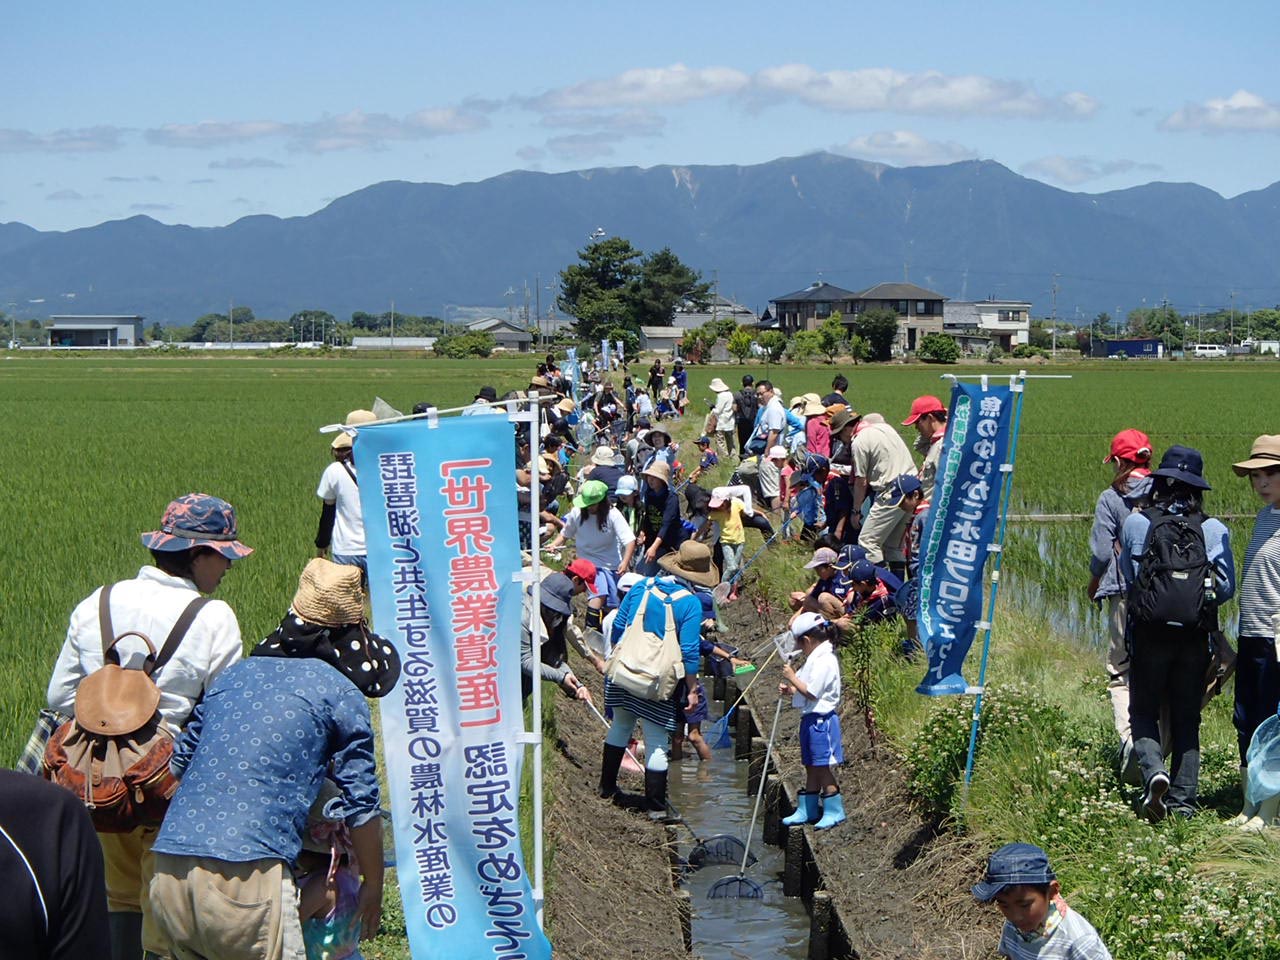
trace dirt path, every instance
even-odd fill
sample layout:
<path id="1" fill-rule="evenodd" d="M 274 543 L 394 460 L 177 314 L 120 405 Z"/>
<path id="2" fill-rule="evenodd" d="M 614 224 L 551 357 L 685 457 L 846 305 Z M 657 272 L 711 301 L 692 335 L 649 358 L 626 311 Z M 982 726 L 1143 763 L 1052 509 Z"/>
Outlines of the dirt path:
<path id="1" fill-rule="evenodd" d="M 548 743 L 549 763 L 546 816 L 548 893 L 546 910 L 548 925 L 558 960 L 597 960 L 619 958 L 638 960 L 687 960 L 682 937 L 678 904 L 672 887 L 670 863 L 663 828 L 596 797 L 604 728 L 584 705 L 569 701 L 546 685 L 544 696 L 555 696 L 558 743 Z M 598 706 L 604 701 L 601 682 L 592 669 L 575 660 L 573 666 L 579 677 L 591 687 Z M 644 786 L 638 774 L 623 774 L 620 782 L 629 792 L 641 792 Z"/>
<path id="2" fill-rule="evenodd" d="M 973 902 L 968 888 L 980 870 L 979 856 L 963 842 L 925 819 L 911 803 L 898 757 L 886 744 L 870 744 L 863 716 L 846 695 L 840 711 L 846 762 L 839 774 L 848 821 L 829 831 L 814 832 L 815 856 L 853 946 L 862 960 L 979 958 L 992 957 L 999 936 L 1000 917 Z M 785 705 L 774 750 L 777 767 L 793 790 L 804 781 L 797 737 L 799 711 Z M 764 624 L 748 596 L 720 610 L 734 642 L 750 649 L 776 632 Z M 781 671 L 775 657 L 748 695 L 758 726 L 774 712 Z M 785 625 L 785 613 L 774 618 Z"/>

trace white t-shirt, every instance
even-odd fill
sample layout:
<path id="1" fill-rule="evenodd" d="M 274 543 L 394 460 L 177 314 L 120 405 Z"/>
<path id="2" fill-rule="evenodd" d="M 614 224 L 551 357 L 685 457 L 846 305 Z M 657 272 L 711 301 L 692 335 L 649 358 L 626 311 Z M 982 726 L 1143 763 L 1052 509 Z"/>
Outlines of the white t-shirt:
<path id="1" fill-rule="evenodd" d="M 804 664 L 797 673 L 798 678 L 817 699 L 813 699 L 799 693 L 794 694 L 792 705 L 806 713 L 829 714 L 839 708 L 841 689 L 841 681 L 838 661 L 830 642 L 825 640 L 809 654 Z"/>
<path id="2" fill-rule="evenodd" d="M 605 528 L 601 530 L 593 512 L 583 517 L 583 511 L 575 507 L 564 519 L 563 535 L 574 540 L 576 555 L 588 560 L 598 567 L 614 571 L 620 567 L 623 550 L 635 540 L 635 534 L 618 508 L 611 508 L 607 515 Z"/>
<path id="3" fill-rule="evenodd" d="M 786 420 L 786 412 L 781 402 L 775 394 L 769 400 L 760 416 L 754 436 L 767 439 L 771 432 L 776 432 L 777 436 L 775 443 L 780 442 L 785 435 L 787 425 Z"/>
<path id="4" fill-rule="evenodd" d="M 322 501 L 336 503 L 336 514 L 331 544 L 331 553 L 337 555 L 366 555 L 366 546 L 362 511 L 357 484 L 348 473 L 343 463 L 336 461 L 328 465 L 322 475 L 316 494 Z"/>

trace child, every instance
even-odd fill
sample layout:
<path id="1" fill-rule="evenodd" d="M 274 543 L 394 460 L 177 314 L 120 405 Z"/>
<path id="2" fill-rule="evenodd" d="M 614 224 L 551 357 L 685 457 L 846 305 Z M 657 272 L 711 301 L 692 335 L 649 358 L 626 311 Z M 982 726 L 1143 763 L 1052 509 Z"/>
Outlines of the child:
<path id="1" fill-rule="evenodd" d="M 326 779 L 312 808 L 302 835 L 302 849 L 294 869 L 299 892 L 299 910 L 307 960 L 363 960 L 358 945 L 362 928 L 358 908 L 359 868 L 346 826 L 340 817 L 341 794 L 334 781 Z"/>
<path id="2" fill-rule="evenodd" d="M 985 881 L 971 887 L 974 897 L 985 904 L 995 901 L 1006 919 L 998 951 L 998 955 L 1019 960 L 1030 960 L 1037 957 L 1077 960 L 1112 960 L 1110 953 L 1091 924 L 1077 912 L 1071 910 L 1060 895 L 1060 886 L 1042 848 L 1027 843 L 1010 843 L 997 850 L 989 860 Z"/>
<path id="3" fill-rule="evenodd" d="M 719 540 L 722 552 L 722 583 L 734 584 L 727 599 L 735 599 L 737 594 L 735 578 L 742 565 L 745 546 L 745 530 L 742 517 L 746 507 L 742 500 L 726 496 L 723 488 L 715 488 L 708 503 L 708 520 L 719 524 L 720 532 Z"/>
<path id="4" fill-rule="evenodd" d="M 689 481 L 695 483 L 708 470 L 718 466 L 719 462 L 718 456 L 711 448 L 711 438 L 704 434 L 695 441 L 700 454 L 699 464 L 689 476 Z"/>
<path id="5" fill-rule="evenodd" d="M 818 613 L 803 613 L 793 619 L 790 630 L 806 660 L 798 672 L 788 663 L 783 669 L 784 682 L 779 684 L 779 695 L 793 695 L 793 705 L 803 711 L 800 728 L 801 759 L 806 771 L 806 787 L 798 796 L 798 810 L 781 822 L 789 827 L 813 822 L 818 830 L 828 829 L 846 820 L 843 802 L 834 771 L 835 766 L 844 761 L 838 713 L 841 689 L 840 666 L 832 645 L 837 629 Z"/>

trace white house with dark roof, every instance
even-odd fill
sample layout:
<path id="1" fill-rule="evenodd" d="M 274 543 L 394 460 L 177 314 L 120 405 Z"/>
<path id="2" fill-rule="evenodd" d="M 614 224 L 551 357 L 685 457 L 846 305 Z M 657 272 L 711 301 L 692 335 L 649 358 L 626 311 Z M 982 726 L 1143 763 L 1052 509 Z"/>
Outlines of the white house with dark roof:
<path id="1" fill-rule="evenodd" d="M 985 338 L 995 345 L 1007 351 L 1017 346 L 1029 343 L 1031 303 L 1027 301 L 1021 301 L 988 299 L 980 301 L 947 301 L 944 306 L 943 331 L 959 338 Z"/>
<path id="2" fill-rule="evenodd" d="M 817 281 L 808 287 L 771 300 L 773 317 L 779 330 L 789 337 L 802 330 L 814 330 L 834 312 L 839 312 L 848 317 L 853 311 L 857 293 L 822 281 Z"/>

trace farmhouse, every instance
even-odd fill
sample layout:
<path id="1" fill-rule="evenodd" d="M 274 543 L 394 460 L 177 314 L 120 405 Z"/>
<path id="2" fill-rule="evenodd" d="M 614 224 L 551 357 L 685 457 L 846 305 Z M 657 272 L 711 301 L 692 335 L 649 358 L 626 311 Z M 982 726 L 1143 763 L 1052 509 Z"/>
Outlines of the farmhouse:
<path id="1" fill-rule="evenodd" d="M 848 316 L 854 312 L 854 303 L 859 294 L 822 281 L 818 281 L 804 289 L 773 299 L 772 319 L 776 319 L 777 329 L 789 337 L 802 330 L 813 330 L 836 311 Z"/>
<path id="2" fill-rule="evenodd" d="M 943 311 L 943 331 L 955 337 L 963 345 L 982 341 L 1008 351 L 1017 346 L 1029 343 L 1030 331 L 1030 302 L 1023 301 L 987 299 L 980 301 L 945 301 Z"/>
<path id="3" fill-rule="evenodd" d="M 56 315 L 51 317 L 46 329 L 49 347 L 79 348 L 90 347 L 134 347 L 139 345 L 143 338 L 143 317 L 139 315 Z"/>
<path id="4" fill-rule="evenodd" d="M 712 321 L 729 319 L 740 325 L 754 325 L 758 320 L 751 309 L 728 298 L 714 294 L 706 310 L 698 310 L 679 308 L 675 310 L 672 320 L 673 325 L 687 330 L 699 328 Z"/>
<path id="5" fill-rule="evenodd" d="M 682 340 L 686 332 L 684 328 L 673 326 L 640 326 L 641 350 L 674 353 L 678 345 Z"/>
<path id="6" fill-rule="evenodd" d="M 859 314 L 876 309 L 887 309 L 898 317 L 899 326 L 898 351 L 915 351 L 920 339 L 928 333 L 942 332 L 944 296 L 911 283 L 880 283 L 860 292 L 851 291 L 820 280 L 806 288 L 772 300 L 773 315 L 777 320 L 779 330 L 789 337 L 802 330 L 813 330 L 835 312 L 841 313 L 844 324 L 852 326 Z"/>
<path id="7" fill-rule="evenodd" d="M 523 327 L 513 322 L 490 316 L 468 322 L 467 327 L 468 332 L 486 332 L 492 334 L 499 349 L 520 352 L 529 352 L 533 341 L 532 335 Z"/>

